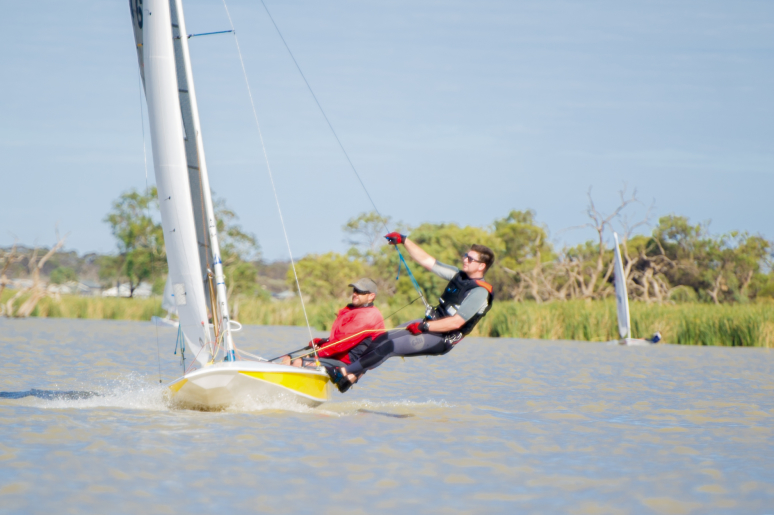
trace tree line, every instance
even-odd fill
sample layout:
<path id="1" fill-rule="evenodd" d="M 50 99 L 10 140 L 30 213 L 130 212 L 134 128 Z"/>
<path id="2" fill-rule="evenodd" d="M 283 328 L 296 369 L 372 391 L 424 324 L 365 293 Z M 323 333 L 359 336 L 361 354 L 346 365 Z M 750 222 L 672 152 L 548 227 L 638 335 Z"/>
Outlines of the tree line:
<path id="1" fill-rule="evenodd" d="M 761 236 L 738 231 L 713 236 L 707 223 L 692 224 L 686 216 L 667 215 L 658 219 L 648 234 L 643 230 L 650 225 L 650 209 L 643 219 L 633 224 L 627 217 L 633 205 L 639 203 L 635 193 L 629 196 L 623 190 L 619 206 L 609 214 L 599 212 L 589 193 L 588 222 L 578 228 L 594 229 L 596 238 L 577 245 L 559 247 L 551 243 L 548 228 L 537 221 L 533 210 L 514 210 L 486 227 L 461 226 L 453 223 L 425 223 L 413 228 L 396 225 L 441 262 L 459 266 L 461 256 L 473 242 L 483 244 L 493 249 L 498 259 L 487 276 L 501 300 L 546 302 L 579 299 L 603 299 L 614 295 L 613 279 L 614 249 L 611 241 L 613 229 L 618 229 L 628 290 L 630 299 L 647 302 L 678 302 L 741 303 L 774 296 L 774 275 L 771 271 L 772 243 Z M 374 213 L 364 213 L 351 219 L 343 228 L 351 247 L 346 254 L 331 253 L 305 256 L 297 265 L 302 291 L 313 299 L 345 296 L 349 278 L 370 275 L 385 293 L 400 303 L 417 295 L 404 270 L 397 282 L 399 257 L 393 247 L 383 244 L 384 226 L 394 227 L 390 219 Z M 445 281 L 419 267 L 412 267 L 413 274 L 429 298 L 441 295 Z M 292 271 L 288 271 L 288 285 L 292 284 Z"/>
<path id="2" fill-rule="evenodd" d="M 600 300 L 614 295 L 612 232 L 618 230 L 630 299 L 652 303 L 676 302 L 739 303 L 774 297 L 774 275 L 771 270 L 772 241 L 740 230 L 717 235 L 710 232 L 708 223 L 693 223 L 685 216 L 667 215 L 652 223 L 648 214 L 634 224 L 628 218 L 634 205 L 641 204 L 635 194 L 622 193 L 618 207 L 610 213 L 599 212 L 589 193 L 588 222 L 577 227 L 592 230 L 596 238 L 577 245 L 561 247 L 552 242 L 549 231 L 532 210 L 514 210 L 485 227 L 463 226 L 452 223 L 423 223 L 413 228 L 373 212 L 362 213 L 349 220 L 342 228 L 349 251 L 306 255 L 296 265 L 303 294 L 313 300 L 345 299 L 349 291 L 348 284 L 357 277 L 369 276 L 380 285 L 380 297 L 395 305 L 416 300 L 418 296 L 404 268 L 398 270 L 399 257 L 395 248 L 384 243 L 385 227 L 404 232 L 442 262 L 455 265 L 472 242 L 492 247 L 498 259 L 487 276 L 500 300 L 531 301 L 539 303 L 577 299 Z M 132 190 L 115 199 L 104 221 L 109 225 L 117 243 L 115 255 L 91 257 L 103 284 L 128 282 L 132 291 L 142 282 L 151 282 L 155 293 L 162 293 L 167 267 L 155 186 L 144 192 Z M 264 263 L 256 236 L 242 229 L 237 214 L 220 198 L 215 198 L 215 209 L 229 296 L 266 297 L 282 289 L 296 290 L 295 279 L 287 262 Z M 446 282 L 410 262 L 414 276 L 429 299 L 437 298 Z M 74 272 L 61 266 L 49 275 L 52 281 L 71 279 Z M 31 265 L 31 275 L 39 274 L 40 261 Z M 5 259 L 4 273 L 13 259 Z"/>

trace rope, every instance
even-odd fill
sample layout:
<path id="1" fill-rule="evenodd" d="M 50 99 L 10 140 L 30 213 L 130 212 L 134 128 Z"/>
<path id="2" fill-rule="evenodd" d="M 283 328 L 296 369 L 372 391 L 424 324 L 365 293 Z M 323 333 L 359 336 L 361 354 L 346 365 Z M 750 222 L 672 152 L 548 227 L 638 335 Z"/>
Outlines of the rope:
<path id="1" fill-rule="evenodd" d="M 342 143 L 309 83 L 272 16 L 263 0 L 261 2 L 278 34 L 306 85 L 338 144 L 344 154 L 346 159 L 359 182 L 376 213 L 384 220 L 384 218 L 379 211 L 377 207 Z M 389 233 L 390 232 L 385 221 L 383 224 Z"/>
<path id="2" fill-rule="evenodd" d="M 236 32 L 225 0 L 222 0 L 231 28 L 233 32 L 241 66 L 247 89 L 255 122 L 258 130 L 260 141 L 264 156 L 274 196 L 280 219 L 287 247 L 296 284 L 310 339 L 313 339 L 312 331 L 305 305 L 301 288 L 285 224 L 269 161 L 256 109 L 244 63 Z M 317 355 L 315 350 L 315 359 L 317 359 Z"/>
<path id="3" fill-rule="evenodd" d="M 400 270 L 400 264 L 403 264 L 415 288 L 419 294 L 419 298 L 421 298 L 424 305 L 425 305 L 426 309 L 430 309 L 430 306 L 426 300 L 424 296 L 420 286 L 415 278 L 397 245 L 394 245 L 395 249 L 398 253 L 400 260 L 398 267 L 398 272 L 396 278 L 396 282 L 399 278 Z"/>
<path id="4" fill-rule="evenodd" d="M 344 338 L 329 343 L 319 348 L 313 347 L 314 350 L 294 357 L 293 359 L 303 358 L 314 353 L 316 357 L 318 352 L 345 341 L 366 333 L 388 333 L 400 330 L 404 330 L 404 328 L 397 328 L 389 330 L 381 329 L 376 329 L 364 330 Z M 284 355 L 273 359 L 268 361 L 273 361 L 280 358 L 284 356 Z"/>

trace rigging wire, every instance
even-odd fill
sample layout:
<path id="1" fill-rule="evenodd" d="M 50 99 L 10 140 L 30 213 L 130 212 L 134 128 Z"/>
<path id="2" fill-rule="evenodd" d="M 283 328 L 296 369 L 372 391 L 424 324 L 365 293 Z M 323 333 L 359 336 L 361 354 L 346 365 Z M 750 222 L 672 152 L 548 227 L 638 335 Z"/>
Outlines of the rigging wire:
<path id="1" fill-rule="evenodd" d="M 380 212 L 372 198 L 361 177 L 341 141 L 325 112 L 306 77 L 288 45 L 286 41 L 263 0 L 261 2 L 267 14 L 289 54 L 308 89 L 332 133 L 342 151 L 352 170 L 356 176 L 362 188 L 369 200 L 372 206 L 383 222 L 384 227 L 390 232 L 385 219 Z"/>
<path id="2" fill-rule="evenodd" d="M 248 93 L 255 122 L 257 127 L 266 165 L 282 227 L 300 300 L 310 339 L 313 340 L 313 336 L 295 264 L 278 196 L 265 145 L 254 101 L 239 44 L 237 35 L 225 0 L 222 0 L 236 44 L 240 62 Z M 315 359 L 319 360 L 315 349 Z"/>
<path id="3" fill-rule="evenodd" d="M 337 142 L 350 166 L 372 206 L 374 210 L 379 216 L 385 229 L 390 232 L 386 219 L 381 213 L 375 203 L 339 137 L 301 68 L 264 1 L 260 0 L 270 20 L 308 89 L 310 93 Z M 398 253 L 400 258 L 398 269 L 400 269 L 400 261 L 404 264 L 409 275 L 426 308 L 430 310 L 430 306 L 426 300 L 422 291 L 401 253 L 397 245 L 393 246 Z"/>
<path id="4" fill-rule="evenodd" d="M 148 173 L 147 158 L 146 143 L 144 127 L 144 113 L 142 99 L 142 78 L 140 73 L 138 71 L 138 86 L 140 110 L 143 144 L 143 152 L 145 176 L 146 196 L 149 194 Z M 158 364 L 159 383 L 162 383 L 160 364 L 160 348 L 158 336 L 158 321 L 156 321 L 157 364 Z M 153 275 L 154 261 L 153 252 L 151 252 L 151 275 Z M 148 220 L 151 220 L 149 203 L 146 208 Z"/>

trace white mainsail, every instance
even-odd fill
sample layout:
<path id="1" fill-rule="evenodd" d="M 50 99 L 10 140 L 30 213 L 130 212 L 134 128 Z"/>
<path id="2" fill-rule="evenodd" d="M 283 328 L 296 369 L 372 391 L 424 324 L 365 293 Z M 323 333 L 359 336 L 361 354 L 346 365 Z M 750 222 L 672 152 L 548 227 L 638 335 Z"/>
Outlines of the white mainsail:
<path id="1" fill-rule="evenodd" d="M 619 246 L 618 234 L 614 232 L 615 245 L 614 280 L 617 308 L 618 327 L 620 338 L 624 339 L 631 338 L 631 329 L 627 290 L 626 287 L 626 281 Z"/>
<path id="2" fill-rule="evenodd" d="M 211 342 L 197 236 L 190 186 L 176 70 L 169 0 L 130 0 L 136 39 L 139 28 L 141 39 L 135 41 L 142 50 L 139 67 L 143 73 L 153 152 L 153 160 L 171 282 L 181 327 L 189 349 L 199 363 L 205 365 L 211 358 L 209 350 L 204 348 Z"/>

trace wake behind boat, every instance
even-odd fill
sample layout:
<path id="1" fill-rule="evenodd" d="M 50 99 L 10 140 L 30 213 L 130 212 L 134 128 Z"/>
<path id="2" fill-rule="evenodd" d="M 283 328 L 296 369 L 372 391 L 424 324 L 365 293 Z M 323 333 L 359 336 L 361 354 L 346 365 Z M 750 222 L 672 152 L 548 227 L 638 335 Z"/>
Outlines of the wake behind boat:
<path id="1" fill-rule="evenodd" d="M 140 71 L 147 103 L 156 180 L 169 269 L 169 280 L 179 321 L 178 340 L 185 375 L 168 385 L 172 401 L 179 406 L 201 409 L 219 409 L 249 401 L 268 402 L 283 399 L 315 407 L 329 399 L 329 376 L 322 367 L 314 369 L 292 367 L 268 362 L 257 356 L 252 360 L 244 358 L 235 346 L 232 335 L 242 327 L 230 319 L 225 282 L 199 119 L 182 5 L 182 0 L 129 0 Z M 185 362 L 186 349 L 193 359 L 190 365 Z"/>

